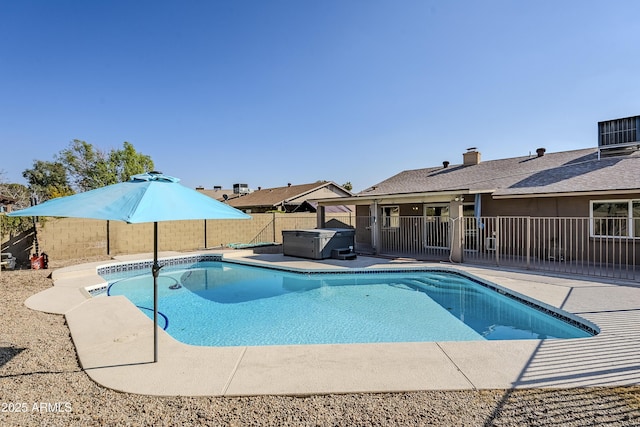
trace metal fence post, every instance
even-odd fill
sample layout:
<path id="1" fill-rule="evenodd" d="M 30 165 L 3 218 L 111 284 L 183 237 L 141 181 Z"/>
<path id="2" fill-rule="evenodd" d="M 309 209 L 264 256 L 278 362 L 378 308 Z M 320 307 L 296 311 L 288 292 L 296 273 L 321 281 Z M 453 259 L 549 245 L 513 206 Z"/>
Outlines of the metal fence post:
<path id="1" fill-rule="evenodd" d="M 526 242 L 525 246 L 526 250 L 526 268 L 530 270 L 530 261 L 531 239 L 530 218 L 528 215 L 526 218 L 526 229 L 527 227 L 526 236 Z"/>
<path id="2" fill-rule="evenodd" d="M 500 241 L 500 216 L 497 216 L 496 219 L 495 234 L 496 232 L 495 239 L 495 250 L 496 260 L 496 264 L 498 267 L 500 263 L 499 259 Z"/>
<path id="3" fill-rule="evenodd" d="M 275 242 L 277 242 L 276 237 L 276 213 L 274 212 L 272 212 L 272 226 L 273 224 L 272 231 L 273 237 L 272 241 Z"/>

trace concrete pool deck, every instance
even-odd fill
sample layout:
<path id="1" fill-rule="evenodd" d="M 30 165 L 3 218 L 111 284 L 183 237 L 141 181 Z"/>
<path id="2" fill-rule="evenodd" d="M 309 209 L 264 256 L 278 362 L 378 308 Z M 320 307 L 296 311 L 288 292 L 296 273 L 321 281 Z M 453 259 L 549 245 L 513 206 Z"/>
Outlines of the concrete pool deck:
<path id="1" fill-rule="evenodd" d="M 360 257 L 351 261 L 327 260 L 316 261 L 273 254 L 254 254 L 250 251 L 233 251 L 223 254 L 235 262 L 276 265 L 290 269 L 358 269 L 434 267 L 455 269 L 491 282 L 578 316 L 596 325 L 601 331 L 596 337 L 565 340 L 539 340 L 266 346 L 254 347 L 198 347 L 180 343 L 163 331 L 159 331 L 159 361 L 153 364 L 153 322 L 124 297 L 92 298 L 83 288 L 105 282 L 95 273 L 98 266 L 126 261 L 150 259 L 150 254 L 118 257 L 114 260 L 68 267 L 53 271 L 54 286 L 28 299 L 25 304 L 32 309 L 65 315 L 82 369 L 95 381 L 105 387 L 125 392 L 151 395 L 232 396 L 274 394 L 300 395 L 366 392 L 391 392 L 429 390 L 499 389 L 535 387 L 570 387 L 640 385 L 640 286 L 630 282 L 600 280 L 578 277 L 572 278 L 472 266 Z M 164 252 L 159 257 L 167 258 L 191 254 Z"/>

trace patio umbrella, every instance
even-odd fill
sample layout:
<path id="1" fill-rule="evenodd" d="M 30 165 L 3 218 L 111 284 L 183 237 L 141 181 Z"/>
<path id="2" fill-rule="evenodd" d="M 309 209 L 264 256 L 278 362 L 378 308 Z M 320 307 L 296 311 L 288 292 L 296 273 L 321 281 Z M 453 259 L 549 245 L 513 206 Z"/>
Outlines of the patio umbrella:
<path id="1" fill-rule="evenodd" d="M 180 179 L 164 175 L 158 171 L 133 176 L 128 181 L 65 197 L 53 199 L 32 207 L 9 213 L 8 216 L 41 216 L 85 218 L 124 221 L 128 223 L 154 223 L 154 256 L 152 270 L 154 281 L 154 362 L 157 362 L 158 346 L 157 327 L 158 308 L 157 297 L 157 279 L 161 268 L 158 264 L 158 251 L 157 226 L 159 221 L 210 219 L 250 219 L 249 215 L 194 190 L 179 184 Z"/>

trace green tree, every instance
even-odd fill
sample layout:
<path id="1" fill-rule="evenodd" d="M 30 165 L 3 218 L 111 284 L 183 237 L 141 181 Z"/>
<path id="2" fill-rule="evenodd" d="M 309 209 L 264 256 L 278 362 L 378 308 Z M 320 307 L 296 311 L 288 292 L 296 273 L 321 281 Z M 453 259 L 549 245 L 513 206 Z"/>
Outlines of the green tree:
<path id="1" fill-rule="evenodd" d="M 131 143 L 124 141 L 122 150 L 112 150 L 109 156 L 109 162 L 114 168 L 120 182 L 128 181 L 133 175 L 139 174 L 152 171 L 154 168 L 154 164 L 150 156 L 137 152 Z"/>
<path id="2" fill-rule="evenodd" d="M 353 187 L 350 181 L 348 181 L 342 185 L 343 188 L 349 191 L 352 191 Z"/>
<path id="3" fill-rule="evenodd" d="M 77 190 L 82 192 L 128 180 L 133 175 L 153 170 L 153 160 L 148 156 L 137 152 L 131 143 L 123 142 L 123 149 L 119 150 L 113 149 L 108 152 L 94 148 L 92 144 L 77 139 L 72 141 L 69 147 L 58 154 L 57 158 L 65 167 L 72 184 Z"/>
<path id="4" fill-rule="evenodd" d="M 37 196 L 39 202 L 54 198 L 74 194 L 68 182 L 65 168 L 63 164 L 59 162 L 53 162 L 37 160 L 33 164 L 33 168 L 25 170 L 22 174 L 29 184 L 29 188 L 32 193 Z"/>
<path id="5" fill-rule="evenodd" d="M 80 140 L 74 139 L 70 144 L 68 148 L 61 150 L 56 157 L 57 161 L 63 164 L 69 177 L 71 184 L 77 191 L 82 192 L 97 188 L 117 182 L 115 176 L 110 174 L 107 162 L 107 156 L 104 151 L 95 149 L 92 144 Z"/>

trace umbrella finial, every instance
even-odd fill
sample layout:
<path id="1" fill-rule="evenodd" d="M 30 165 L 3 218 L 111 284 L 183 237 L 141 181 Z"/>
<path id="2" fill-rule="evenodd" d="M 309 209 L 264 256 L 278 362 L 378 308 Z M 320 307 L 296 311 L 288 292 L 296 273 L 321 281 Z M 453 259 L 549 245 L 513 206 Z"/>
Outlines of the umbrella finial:
<path id="1" fill-rule="evenodd" d="M 162 172 L 156 171 L 152 171 L 145 173 L 131 176 L 130 181 L 163 181 L 176 183 L 180 181 L 180 179 L 162 174 Z"/>

